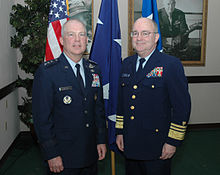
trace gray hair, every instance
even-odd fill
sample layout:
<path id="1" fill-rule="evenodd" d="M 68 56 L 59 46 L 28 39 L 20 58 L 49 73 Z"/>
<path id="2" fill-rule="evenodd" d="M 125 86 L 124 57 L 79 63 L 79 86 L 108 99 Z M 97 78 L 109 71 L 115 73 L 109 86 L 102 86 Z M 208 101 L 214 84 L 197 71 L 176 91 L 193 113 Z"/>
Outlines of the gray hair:
<path id="1" fill-rule="evenodd" d="M 153 20 L 152 21 L 154 28 L 155 32 L 158 33 L 158 27 L 157 23 Z"/>
<path id="2" fill-rule="evenodd" d="M 63 25 L 61 31 L 61 36 L 64 37 L 65 27 L 67 23 L 74 21 L 76 21 L 82 24 L 86 34 L 87 34 L 87 32 L 86 27 L 84 23 L 77 19 L 70 19 L 66 21 Z"/>

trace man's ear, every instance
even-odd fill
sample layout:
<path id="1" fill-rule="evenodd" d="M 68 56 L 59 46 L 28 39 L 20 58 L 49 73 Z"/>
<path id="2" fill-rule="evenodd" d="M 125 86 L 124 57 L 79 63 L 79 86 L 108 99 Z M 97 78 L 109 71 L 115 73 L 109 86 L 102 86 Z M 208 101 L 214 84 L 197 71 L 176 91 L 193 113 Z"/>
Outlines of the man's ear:
<path id="1" fill-rule="evenodd" d="M 160 35 L 161 34 L 157 33 L 155 35 L 155 43 L 157 43 L 159 39 Z"/>
<path id="2" fill-rule="evenodd" d="M 60 40 L 59 40 L 62 46 L 63 46 L 63 39 L 64 38 L 60 37 Z"/>

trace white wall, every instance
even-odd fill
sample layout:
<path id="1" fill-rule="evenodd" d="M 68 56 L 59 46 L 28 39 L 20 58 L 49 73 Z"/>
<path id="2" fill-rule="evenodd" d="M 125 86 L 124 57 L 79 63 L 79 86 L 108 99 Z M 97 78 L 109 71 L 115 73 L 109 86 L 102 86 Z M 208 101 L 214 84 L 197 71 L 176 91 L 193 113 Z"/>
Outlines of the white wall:
<path id="1" fill-rule="evenodd" d="M 17 99 L 18 101 L 17 94 L 17 90 L 16 90 L 4 98 L 0 101 L 0 109 L 1 113 L 0 120 L 0 141 L 1 139 L 0 146 L 0 160 L 1 158 L 10 146 L 18 134 L 20 130 L 19 125 L 20 122 L 19 121 L 17 109 Z"/>
<path id="2" fill-rule="evenodd" d="M 10 13 L 13 2 L 12 0 L 1 0 L 0 3 L 0 18 L 1 16 L 0 25 L 0 80 L 0 89 L 8 85 L 13 82 L 17 79 L 17 62 L 16 51 L 10 47 L 10 37 L 14 32 L 11 27 L 9 23 L 9 13 Z M 0 158 L 2 157 L 5 152 L 14 140 L 17 135 L 18 135 L 19 131 L 19 121 L 17 107 L 17 100 L 18 96 L 17 91 L 16 89 L 15 91 L 0 100 L 0 154 Z"/>
<path id="3" fill-rule="evenodd" d="M 0 29 L 0 53 L 0 88 L 2 88 L 11 83 L 15 80 L 17 79 L 17 75 L 16 58 L 15 50 L 10 47 L 10 37 L 13 32 L 11 27 L 9 23 L 9 13 L 11 10 L 11 6 L 13 2 L 14 1 L 2 0 L 0 2 L 0 13 L 1 19 L 0 24 L 1 22 Z"/>
<path id="4" fill-rule="evenodd" d="M 220 33 L 219 35 L 220 27 L 220 22 L 218 13 L 218 9 L 220 6 L 220 0 L 208 0 L 208 8 L 207 31 L 207 35 L 206 56 L 205 67 L 185 67 L 186 75 L 189 76 L 199 76 L 216 75 L 220 76 L 220 53 L 219 55 L 220 47 Z M 192 101 L 192 106 L 191 123 L 220 123 L 220 83 L 209 83 L 205 84 L 190 84 L 190 90 Z"/>

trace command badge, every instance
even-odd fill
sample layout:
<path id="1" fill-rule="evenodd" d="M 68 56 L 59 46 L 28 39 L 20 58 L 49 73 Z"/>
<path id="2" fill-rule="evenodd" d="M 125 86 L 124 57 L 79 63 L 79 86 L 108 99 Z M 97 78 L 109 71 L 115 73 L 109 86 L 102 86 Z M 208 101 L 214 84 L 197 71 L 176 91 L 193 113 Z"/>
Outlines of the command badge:
<path id="1" fill-rule="evenodd" d="M 66 95 L 63 99 L 64 104 L 70 104 L 72 101 L 71 97 L 67 95 L 67 97 Z"/>

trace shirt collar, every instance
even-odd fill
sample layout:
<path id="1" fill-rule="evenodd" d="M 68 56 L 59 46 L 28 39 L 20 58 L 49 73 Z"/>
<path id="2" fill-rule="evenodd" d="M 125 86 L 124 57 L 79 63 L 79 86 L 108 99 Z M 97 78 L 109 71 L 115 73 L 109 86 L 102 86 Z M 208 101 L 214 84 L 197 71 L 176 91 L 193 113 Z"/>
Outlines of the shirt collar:
<path id="1" fill-rule="evenodd" d="M 81 60 L 77 63 L 76 63 L 72 60 L 63 52 L 64 55 L 71 66 L 73 70 L 75 69 L 75 65 L 78 64 L 79 64 L 82 69 L 83 67 L 83 59 L 79 59 Z"/>

